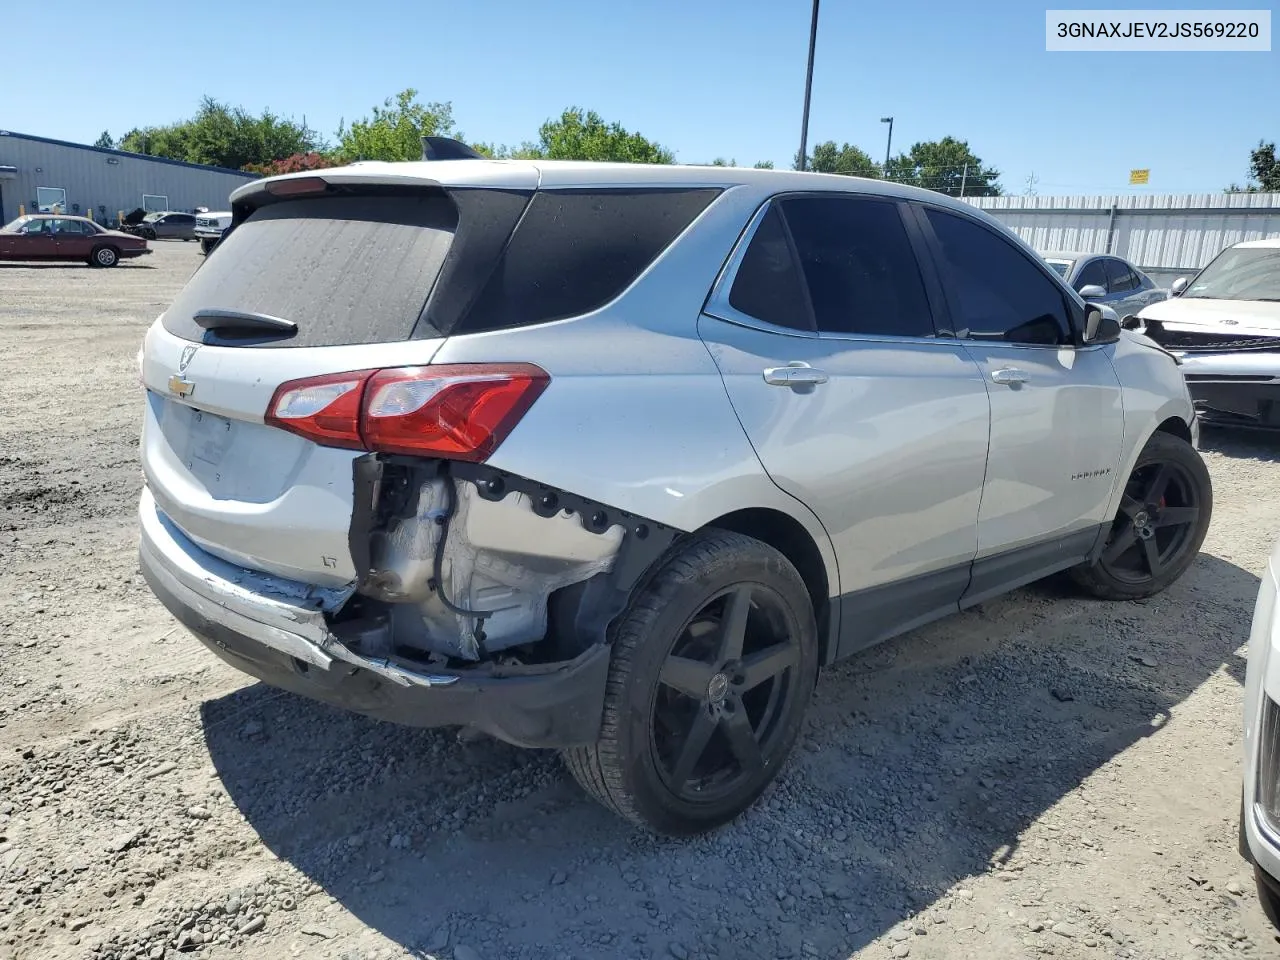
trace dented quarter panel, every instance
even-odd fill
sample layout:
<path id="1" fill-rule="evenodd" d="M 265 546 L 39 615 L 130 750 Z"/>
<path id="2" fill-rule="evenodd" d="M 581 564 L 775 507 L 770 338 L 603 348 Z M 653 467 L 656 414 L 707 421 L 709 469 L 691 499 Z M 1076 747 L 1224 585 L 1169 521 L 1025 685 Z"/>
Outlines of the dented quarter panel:
<path id="1" fill-rule="evenodd" d="M 729 403 L 720 374 L 697 331 L 698 315 L 730 248 L 767 193 L 751 186 L 729 189 L 695 221 L 696 232 L 681 236 L 619 300 L 586 317 L 531 327 L 449 337 L 433 360 L 437 363 L 532 361 L 550 373 L 551 383 L 488 462 L 495 467 L 685 531 L 693 531 L 726 514 L 746 508 L 771 508 L 794 518 L 808 531 L 822 555 L 832 596 L 839 594 L 840 580 L 830 540 L 813 512 L 770 481 Z"/>
<path id="2" fill-rule="evenodd" d="M 620 525 L 600 533 L 588 532 L 576 516 L 562 510 L 550 518 L 535 515 L 528 495 L 516 492 L 496 501 L 479 497 L 475 483 L 440 476 L 421 485 L 414 514 L 399 519 L 376 538 L 371 560 L 373 571 L 362 593 L 392 603 L 412 602 L 421 617 L 426 650 L 475 661 L 481 655 L 476 635 L 478 620 L 483 619 L 484 649 L 490 652 L 540 640 L 547 632 L 547 602 L 553 591 L 610 570 L 624 535 Z M 439 585 L 435 582 L 434 561 L 440 536 L 446 535 Z M 440 589 L 455 606 L 490 614 L 481 618 L 457 613 L 441 602 Z M 457 505 L 446 525 L 450 484 L 455 484 Z"/>

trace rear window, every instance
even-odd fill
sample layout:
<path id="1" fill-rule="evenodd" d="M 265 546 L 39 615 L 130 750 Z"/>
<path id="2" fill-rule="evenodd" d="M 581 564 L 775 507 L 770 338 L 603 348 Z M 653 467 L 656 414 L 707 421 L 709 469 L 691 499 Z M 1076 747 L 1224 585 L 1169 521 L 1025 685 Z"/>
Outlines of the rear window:
<path id="1" fill-rule="evenodd" d="M 328 197 L 279 201 L 258 209 L 222 239 L 216 250 L 196 272 L 165 314 L 164 327 L 172 334 L 190 340 L 215 340 L 191 319 L 198 310 L 213 308 L 266 314 L 296 322 L 297 335 L 257 344 L 266 347 L 311 347 L 398 341 L 410 337 L 451 246 L 457 222 L 456 207 L 441 191 L 408 194 Z"/>
<path id="2" fill-rule="evenodd" d="M 719 189 L 669 189 L 639 188 L 541 191 L 535 194 L 495 269 L 456 332 L 474 332 L 521 326 L 577 316 L 596 310 L 623 292 L 718 195 Z"/>

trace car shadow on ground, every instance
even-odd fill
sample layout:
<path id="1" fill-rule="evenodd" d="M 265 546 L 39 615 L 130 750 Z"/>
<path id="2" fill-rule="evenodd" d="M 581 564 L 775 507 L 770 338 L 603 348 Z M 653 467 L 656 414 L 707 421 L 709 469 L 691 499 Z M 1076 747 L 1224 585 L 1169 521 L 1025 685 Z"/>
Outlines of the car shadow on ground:
<path id="1" fill-rule="evenodd" d="M 80 260 L 70 260 L 53 262 L 32 262 L 12 261 L 0 262 L 0 270 L 63 270 L 98 269 Z M 114 270 L 125 269 L 140 269 L 153 270 L 157 268 L 153 264 L 122 260 L 110 269 Z"/>
<path id="2" fill-rule="evenodd" d="M 1161 730 L 1179 703 L 1225 666 L 1237 679 L 1258 577 L 1230 563 L 1203 554 L 1184 578 L 1159 599 L 1114 605 L 1081 598 L 1052 580 L 902 637 L 826 671 L 820 682 L 802 742 L 773 792 L 736 823 L 700 840 L 663 841 L 640 834 L 585 798 L 549 753 L 523 752 L 488 740 L 465 744 L 443 731 L 410 730 L 364 719 L 254 684 L 202 707 L 208 749 L 229 795 L 268 847 L 312 879 L 363 923 L 414 952 L 463 941 L 487 957 L 642 956 L 741 957 L 846 957 L 942 897 L 946 890 L 1013 854 L 1026 827 L 1116 755 Z"/>
<path id="3" fill-rule="evenodd" d="M 1280 462 L 1280 430 L 1274 431 L 1227 427 L 1210 427 L 1202 424 L 1199 448 L 1206 452 L 1215 452 L 1227 457 L 1258 460 L 1264 462 Z"/>

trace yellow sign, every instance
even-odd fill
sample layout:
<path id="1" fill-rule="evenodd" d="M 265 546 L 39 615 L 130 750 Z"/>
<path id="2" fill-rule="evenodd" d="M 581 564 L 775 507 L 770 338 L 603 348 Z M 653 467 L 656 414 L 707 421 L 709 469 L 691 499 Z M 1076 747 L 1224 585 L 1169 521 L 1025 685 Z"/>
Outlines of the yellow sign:
<path id="1" fill-rule="evenodd" d="M 1130 173 L 1129 181 L 1130 185 L 1145 185 L 1149 184 L 1149 169 L 1132 169 Z"/>

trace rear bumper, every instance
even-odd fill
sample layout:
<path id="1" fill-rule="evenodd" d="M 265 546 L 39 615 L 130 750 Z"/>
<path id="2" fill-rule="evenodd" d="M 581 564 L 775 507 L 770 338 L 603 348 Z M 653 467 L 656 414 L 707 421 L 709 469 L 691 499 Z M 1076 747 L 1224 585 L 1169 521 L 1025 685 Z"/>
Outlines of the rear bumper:
<path id="1" fill-rule="evenodd" d="M 310 587 L 240 568 L 205 553 L 173 526 L 144 489 L 141 507 L 140 567 L 150 587 L 166 608 L 206 646 L 230 665 L 270 685 L 368 716 L 411 727 L 470 727 L 518 746 L 558 748 L 590 744 L 598 738 L 610 652 L 605 645 L 595 645 L 573 660 L 520 668 L 481 665 L 473 669 L 420 669 L 409 663 L 366 659 L 342 644 L 329 630 L 325 613 L 340 606 L 348 592 Z"/>
<path id="2" fill-rule="evenodd" d="M 141 249 L 123 249 L 118 252 L 121 259 L 130 259 L 151 254 L 153 251 L 149 248 Z"/>

